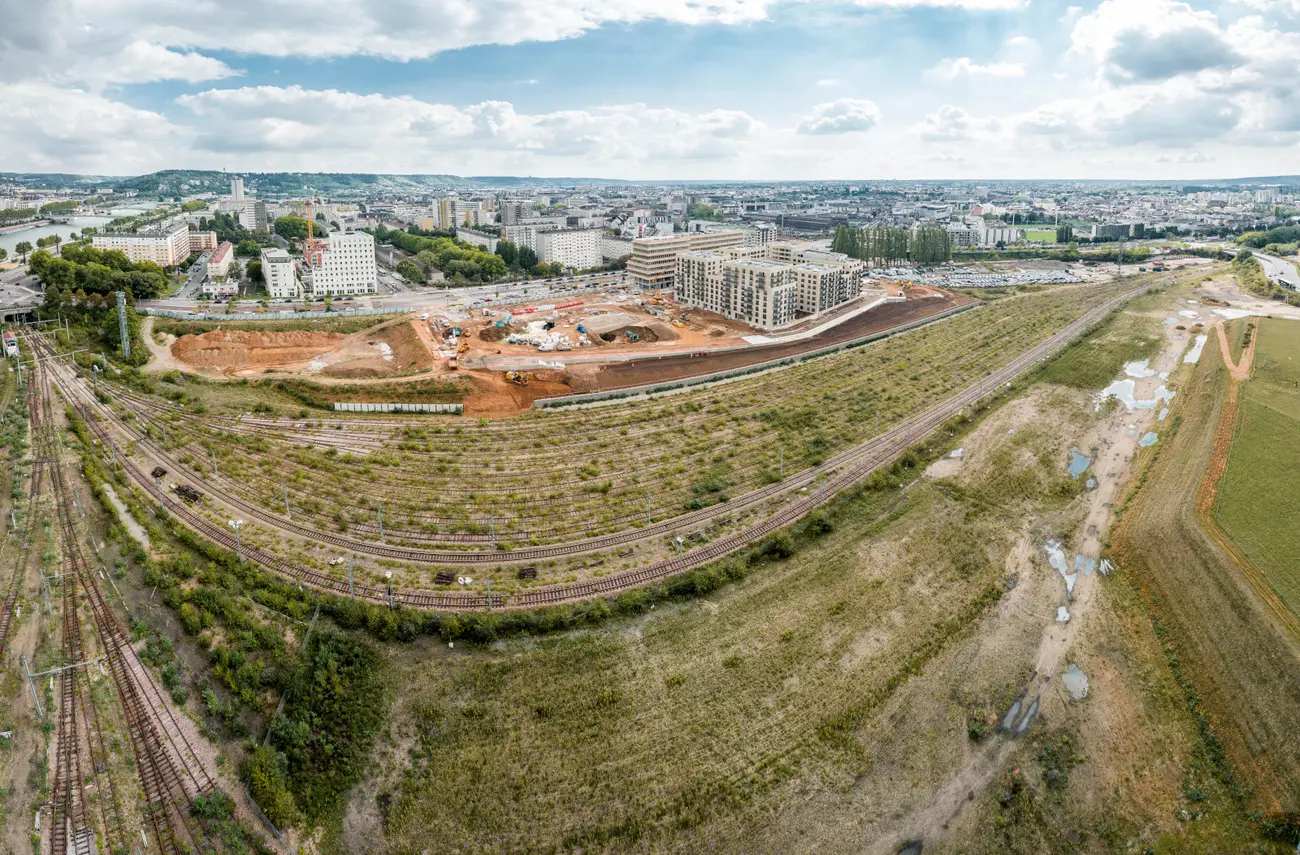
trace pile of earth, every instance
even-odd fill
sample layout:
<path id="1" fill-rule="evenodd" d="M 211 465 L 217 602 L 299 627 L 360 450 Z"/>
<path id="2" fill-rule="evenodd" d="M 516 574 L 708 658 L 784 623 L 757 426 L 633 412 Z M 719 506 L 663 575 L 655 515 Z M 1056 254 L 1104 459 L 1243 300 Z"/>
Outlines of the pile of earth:
<path id="1" fill-rule="evenodd" d="M 232 369 L 251 369 L 282 366 L 306 362 L 338 346 L 347 338 L 343 334 L 311 331 L 273 332 L 255 332 L 217 330 L 197 335 L 184 335 L 171 346 L 172 355 L 179 360 L 199 368 Z"/>
<path id="2" fill-rule="evenodd" d="M 478 336 L 481 340 L 489 342 L 500 342 L 516 331 L 509 325 L 505 325 L 498 327 L 494 325 L 490 325 L 479 331 Z"/>
<path id="3" fill-rule="evenodd" d="M 333 356 L 341 358 L 322 360 L 328 363 L 319 369 L 324 376 L 354 379 L 384 377 L 430 369 L 434 363 L 433 355 L 411 322 L 392 324 L 363 334 Z"/>

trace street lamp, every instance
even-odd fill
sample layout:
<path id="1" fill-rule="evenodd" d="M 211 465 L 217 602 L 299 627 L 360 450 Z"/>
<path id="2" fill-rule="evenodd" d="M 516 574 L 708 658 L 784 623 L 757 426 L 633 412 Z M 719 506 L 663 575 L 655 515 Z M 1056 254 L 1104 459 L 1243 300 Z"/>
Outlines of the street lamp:
<path id="1" fill-rule="evenodd" d="M 241 565 L 244 561 L 242 550 L 242 542 L 240 534 L 240 530 L 244 524 L 244 520 L 229 520 L 228 524 L 235 532 L 237 544 L 237 554 Z"/>

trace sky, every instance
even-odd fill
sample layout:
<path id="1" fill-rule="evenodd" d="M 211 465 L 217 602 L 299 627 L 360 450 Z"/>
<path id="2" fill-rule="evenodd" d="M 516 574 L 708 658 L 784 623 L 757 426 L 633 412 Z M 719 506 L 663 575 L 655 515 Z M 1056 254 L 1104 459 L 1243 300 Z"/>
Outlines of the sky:
<path id="1" fill-rule="evenodd" d="M 0 0 L 0 170 L 131 175 L 165 168 L 590 177 L 638 180 L 971 179 L 1185 179 L 1300 174 L 1300 0 L 463 0 L 319 0 Z"/>

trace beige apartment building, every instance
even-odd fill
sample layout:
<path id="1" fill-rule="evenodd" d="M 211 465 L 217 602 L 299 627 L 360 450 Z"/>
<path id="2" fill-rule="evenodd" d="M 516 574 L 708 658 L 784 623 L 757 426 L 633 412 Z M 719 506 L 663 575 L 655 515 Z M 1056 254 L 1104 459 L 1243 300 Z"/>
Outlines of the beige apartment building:
<path id="1" fill-rule="evenodd" d="M 745 242 L 742 230 L 726 231 L 676 234 L 634 239 L 632 243 L 632 254 L 627 268 L 635 284 L 644 289 L 672 289 L 676 270 L 676 259 L 681 252 L 710 252 L 741 245 Z"/>
<path id="2" fill-rule="evenodd" d="M 778 258 L 770 258 L 769 247 L 734 246 L 714 252 L 685 252 L 677 254 L 674 280 L 675 296 L 684 305 L 702 308 L 763 329 L 774 329 L 794 323 L 798 318 L 826 312 L 852 301 L 861 295 L 861 264 L 845 255 L 817 250 L 777 250 Z M 821 261 L 806 260 L 806 256 L 817 256 Z"/>
<path id="3" fill-rule="evenodd" d="M 134 263 L 149 261 L 165 267 L 181 264 L 191 253 L 217 248 L 215 232 L 199 232 L 191 233 L 185 223 L 165 225 L 135 233 L 110 233 L 93 235 L 92 246 L 102 250 L 121 250 Z"/>

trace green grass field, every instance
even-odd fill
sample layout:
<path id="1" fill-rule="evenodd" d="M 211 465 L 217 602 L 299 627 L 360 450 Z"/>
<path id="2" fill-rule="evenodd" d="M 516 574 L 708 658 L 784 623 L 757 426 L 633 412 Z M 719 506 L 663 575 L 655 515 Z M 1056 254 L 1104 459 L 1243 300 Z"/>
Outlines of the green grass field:
<path id="1" fill-rule="evenodd" d="M 1031 229 L 1025 231 L 1025 240 L 1033 242 L 1036 241 L 1055 243 L 1056 239 L 1056 231 L 1053 229 Z"/>
<path id="2" fill-rule="evenodd" d="M 1288 320 L 1266 319 L 1261 322 L 1253 376 L 1243 387 L 1239 419 L 1221 491 L 1217 516 L 1221 525 L 1267 578 L 1292 611 L 1300 615 L 1300 529 L 1295 525 L 1300 516 L 1300 491 L 1296 488 L 1295 473 L 1300 471 L 1300 445 L 1294 441 L 1300 431 L 1300 323 Z"/>

